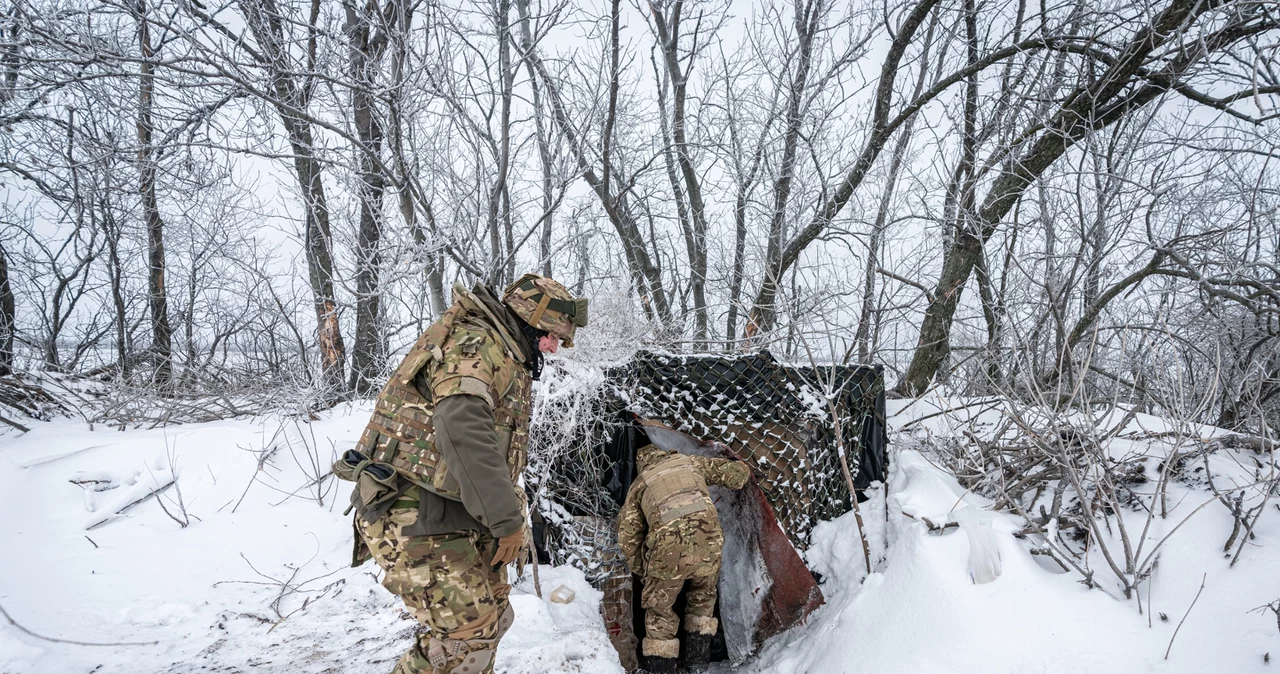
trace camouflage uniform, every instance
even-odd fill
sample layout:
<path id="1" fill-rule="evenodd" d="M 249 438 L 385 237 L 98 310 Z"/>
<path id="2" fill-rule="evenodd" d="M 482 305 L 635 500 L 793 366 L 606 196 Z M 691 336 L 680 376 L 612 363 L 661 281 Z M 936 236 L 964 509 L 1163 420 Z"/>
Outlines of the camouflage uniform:
<path id="1" fill-rule="evenodd" d="M 532 363 L 539 356 L 536 336 L 547 333 L 570 345 L 576 327 L 586 324 L 586 300 L 574 300 L 558 282 L 529 274 L 508 288 L 501 300 L 485 287 L 454 287 L 455 304 L 421 336 L 377 398 L 372 418 L 358 444 L 334 466 L 335 475 L 358 482 L 352 496 L 356 542 L 354 566 L 372 557 L 385 572 L 383 586 L 400 597 L 424 629 L 396 666 L 394 674 L 483 674 L 492 672 L 498 642 L 513 621 L 505 566 L 492 567 L 501 539 L 512 540 L 510 551 L 518 548 L 527 515 L 520 478 L 526 463 Z"/>
<path id="2" fill-rule="evenodd" d="M 677 634 L 679 623 L 673 605 L 687 581 L 685 629 L 690 634 L 712 635 L 716 632 L 718 621 L 713 617 L 724 536 L 707 488 L 709 483 L 740 490 L 750 477 L 750 470 L 742 462 L 686 455 L 659 450 L 650 445 L 638 451 L 639 475 L 631 487 L 619 517 L 618 542 L 633 572 L 643 576 L 642 606 L 645 610 L 646 633 L 641 648 L 646 657 L 675 658 L 679 653 Z"/>
<path id="3" fill-rule="evenodd" d="M 492 662 L 498 643 L 515 618 L 507 598 L 510 591 L 505 567 L 494 571 L 488 563 L 494 553 L 494 538 L 487 533 L 467 532 L 429 536 L 406 536 L 403 530 L 414 523 L 418 517 L 416 505 L 390 509 L 387 515 L 369 523 L 357 517 L 356 524 L 374 559 L 385 571 L 383 586 L 403 600 L 410 612 L 428 631 L 417 633 L 414 644 L 400 659 L 392 674 L 415 674 L 435 671 L 431 658 L 435 648 L 437 659 L 448 663 L 438 671 L 462 674 L 492 672 Z M 436 635 L 447 635 L 448 639 L 437 639 Z"/>

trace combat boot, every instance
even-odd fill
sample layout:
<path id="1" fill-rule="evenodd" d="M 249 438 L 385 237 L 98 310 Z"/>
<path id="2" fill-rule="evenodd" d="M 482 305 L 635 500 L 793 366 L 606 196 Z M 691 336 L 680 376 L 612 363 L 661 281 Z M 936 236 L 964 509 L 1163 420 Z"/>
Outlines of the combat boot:
<path id="1" fill-rule="evenodd" d="M 687 635 L 684 647 L 687 668 L 685 670 L 687 674 L 705 674 L 709 669 L 711 643 L 713 635 L 693 633 Z"/>
<path id="2" fill-rule="evenodd" d="M 654 656 L 645 656 L 644 661 L 644 667 L 643 671 L 647 674 L 677 674 L 677 659 L 673 658 Z"/>
<path id="3" fill-rule="evenodd" d="M 707 616 L 685 615 L 685 626 L 686 636 L 684 650 L 688 674 L 703 674 L 708 670 L 710 659 L 711 642 L 718 629 L 718 621 L 715 617 Z"/>
<path id="4" fill-rule="evenodd" d="M 677 659 L 679 654 L 680 644 L 678 639 L 657 640 L 646 637 L 642 642 L 642 652 L 644 656 L 644 670 L 649 674 L 677 674 Z"/>

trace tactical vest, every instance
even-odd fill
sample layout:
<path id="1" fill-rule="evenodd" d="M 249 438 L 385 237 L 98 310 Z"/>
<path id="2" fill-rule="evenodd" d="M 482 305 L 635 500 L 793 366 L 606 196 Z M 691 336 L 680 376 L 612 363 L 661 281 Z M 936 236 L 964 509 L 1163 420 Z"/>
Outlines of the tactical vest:
<path id="1" fill-rule="evenodd" d="M 502 329 L 491 325 L 494 321 L 463 305 L 463 301 L 456 303 L 422 334 L 377 397 L 373 414 L 355 449 L 376 461 L 391 465 L 402 476 L 421 487 L 448 499 L 461 500 L 460 488 L 437 449 L 433 423 L 434 401 L 423 397 L 412 383 L 415 376 L 425 367 L 444 361 L 442 347 L 458 321 L 480 325 L 495 332 Z M 527 462 L 528 425 L 531 406 L 531 374 L 506 345 L 504 363 L 498 368 L 486 394 L 492 402 L 498 446 L 505 454 L 513 485 L 517 484 Z M 455 286 L 455 296 L 469 299 L 468 303 L 480 310 L 479 300 Z"/>
<path id="2" fill-rule="evenodd" d="M 642 510 L 653 528 L 673 522 L 693 514 L 707 512 L 714 516 L 715 510 L 702 474 L 690 457 L 679 454 L 674 454 L 660 461 L 644 472 L 645 490 L 641 503 Z"/>

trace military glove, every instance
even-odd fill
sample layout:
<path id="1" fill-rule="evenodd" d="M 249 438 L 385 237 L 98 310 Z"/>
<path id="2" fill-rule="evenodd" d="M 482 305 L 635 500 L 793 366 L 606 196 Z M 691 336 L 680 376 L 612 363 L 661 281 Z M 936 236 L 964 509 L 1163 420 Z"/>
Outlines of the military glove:
<path id="1" fill-rule="evenodd" d="M 523 527 L 516 532 L 503 537 L 497 540 L 497 550 L 491 562 L 491 564 L 495 570 L 507 565 L 516 560 L 524 546 L 524 530 Z"/>
<path id="2" fill-rule="evenodd" d="M 752 467 L 744 461 L 739 460 L 732 463 L 729 467 L 731 481 L 730 486 L 734 489 L 740 489 L 744 487 L 749 480 L 752 474 Z"/>

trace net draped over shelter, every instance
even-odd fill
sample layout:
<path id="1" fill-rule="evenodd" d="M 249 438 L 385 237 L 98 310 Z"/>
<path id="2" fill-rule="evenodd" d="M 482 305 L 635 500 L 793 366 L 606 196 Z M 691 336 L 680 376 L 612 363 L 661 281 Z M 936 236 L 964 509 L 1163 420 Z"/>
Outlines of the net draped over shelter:
<path id="1" fill-rule="evenodd" d="M 818 522 L 843 515 L 853 507 L 840 460 L 843 450 L 857 491 L 886 476 L 885 398 L 882 368 L 869 366 L 786 366 L 766 351 L 741 355 L 678 355 L 641 351 L 621 365 L 576 375 L 589 384 L 542 396 L 531 427 L 530 488 L 535 499 L 535 536 L 544 543 L 551 562 L 579 567 L 603 593 L 601 609 L 610 638 L 628 672 L 636 666 L 637 636 L 636 584 L 616 543 L 616 515 L 636 474 L 636 450 L 649 441 L 637 420 L 656 421 L 703 441 L 723 443 L 753 466 L 757 481 L 783 532 L 797 549 L 807 548 L 811 531 Z"/>
<path id="2" fill-rule="evenodd" d="M 635 450 L 647 441 L 633 422 L 636 417 L 658 421 L 697 438 L 724 443 L 750 463 L 788 538 L 801 550 L 807 547 L 810 532 L 818 522 L 840 516 L 853 507 L 839 458 L 843 450 L 857 490 L 884 479 L 886 438 L 883 369 L 875 366 L 790 366 L 779 363 L 768 351 L 743 355 L 678 355 L 641 351 L 626 363 L 607 369 L 596 399 L 581 403 L 592 408 L 581 424 L 560 431 L 571 437 L 576 449 L 558 454 L 547 469 L 548 478 L 542 492 L 561 514 L 612 520 L 635 474 Z M 597 544 L 598 533 L 585 533 Z M 604 530 L 603 523 L 589 527 Z"/>

